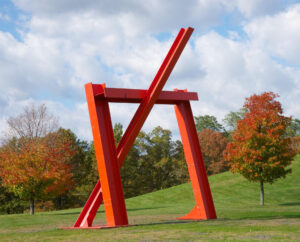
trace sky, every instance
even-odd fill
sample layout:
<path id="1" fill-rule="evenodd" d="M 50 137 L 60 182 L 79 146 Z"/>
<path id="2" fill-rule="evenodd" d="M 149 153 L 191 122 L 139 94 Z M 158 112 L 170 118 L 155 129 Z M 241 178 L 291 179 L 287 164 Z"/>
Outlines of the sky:
<path id="1" fill-rule="evenodd" d="M 106 83 L 106 87 L 148 89 L 162 61 L 181 27 L 193 27 L 195 30 L 163 90 L 184 89 L 198 93 L 199 101 L 191 102 L 194 115 L 213 115 L 221 122 L 225 115 L 231 111 L 239 111 L 247 97 L 267 91 L 272 91 L 279 94 L 285 115 L 300 119 L 300 1 L 292 0 L 163 0 L 117 0 L 113 1 L 77 0 L 0 0 L 0 133 L 5 132 L 7 119 L 21 113 L 24 107 L 33 103 L 47 105 L 49 112 L 58 117 L 62 127 L 71 129 L 79 138 L 91 141 L 92 136 L 84 89 L 84 83 Z M 174 139 L 180 138 L 173 106 L 154 106 L 143 128 L 147 133 L 159 125 L 172 131 Z M 111 104 L 110 109 L 113 123 L 120 122 L 126 128 L 137 108 L 137 104 Z"/>

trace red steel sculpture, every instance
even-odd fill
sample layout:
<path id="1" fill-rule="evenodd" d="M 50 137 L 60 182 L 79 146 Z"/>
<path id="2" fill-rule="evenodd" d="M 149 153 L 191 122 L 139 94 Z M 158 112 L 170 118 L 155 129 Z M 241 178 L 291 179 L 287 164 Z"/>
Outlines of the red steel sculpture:
<path id="1" fill-rule="evenodd" d="M 198 100 L 197 93 L 185 90 L 163 91 L 162 90 L 193 31 L 193 28 L 181 29 L 178 34 L 167 55 L 157 73 L 148 90 L 110 88 L 106 88 L 105 84 L 95 84 L 89 83 L 85 85 L 86 94 L 91 124 L 100 179 L 91 194 L 76 222 L 72 228 L 93 228 L 127 226 L 128 220 L 120 174 L 120 169 L 127 155 L 151 110 L 155 104 L 168 104 L 175 105 L 175 111 L 184 150 L 186 160 L 195 198 L 196 204 L 192 211 L 180 219 L 190 219 L 195 220 L 206 219 L 216 219 L 216 214 L 208 180 L 197 135 L 190 103 L 191 100 Z M 130 103 L 140 103 L 136 112 L 117 147 L 115 146 L 112 123 L 109 108 L 109 102 Z M 103 201 L 107 223 L 105 226 L 91 226 L 96 215 L 98 209 Z"/>

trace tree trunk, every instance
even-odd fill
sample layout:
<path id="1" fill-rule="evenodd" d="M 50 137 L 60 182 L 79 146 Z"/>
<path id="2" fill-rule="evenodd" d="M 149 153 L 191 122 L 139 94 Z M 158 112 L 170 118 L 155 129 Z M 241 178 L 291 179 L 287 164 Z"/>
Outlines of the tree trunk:
<path id="1" fill-rule="evenodd" d="M 62 208 L 62 196 L 59 196 L 58 199 L 58 207 L 60 211 Z"/>
<path id="2" fill-rule="evenodd" d="M 263 181 L 260 181 L 260 205 L 263 206 L 264 204 L 264 186 Z"/>
<path id="3" fill-rule="evenodd" d="M 30 215 L 34 215 L 34 199 L 30 199 Z"/>

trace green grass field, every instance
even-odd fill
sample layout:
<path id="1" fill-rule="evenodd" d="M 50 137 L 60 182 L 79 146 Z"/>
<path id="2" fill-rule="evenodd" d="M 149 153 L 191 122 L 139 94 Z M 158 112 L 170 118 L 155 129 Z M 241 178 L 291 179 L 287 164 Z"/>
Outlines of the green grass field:
<path id="1" fill-rule="evenodd" d="M 174 218 L 187 214 L 193 207 L 194 201 L 191 185 L 189 183 L 126 200 L 129 221 L 132 226 L 114 229 L 80 230 L 62 230 L 57 228 L 65 226 L 71 226 L 79 215 L 80 209 L 72 209 L 60 211 L 38 213 L 32 216 L 26 214 L 16 215 L 0 215 L 0 241 L 86 241 L 109 240 L 205 240 L 243 240 L 247 241 L 256 240 L 300 240 L 300 156 L 298 155 L 292 165 L 293 173 L 271 185 L 265 185 L 265 206 L 259 206 L 259 183 L 250 183 L 240 176 L 228 172 L 209 177 L 218 218 L 217 220 L 203 221 L 178 221 Z M 96 217 L 94 224 L 105 224 L 105 218 L 102 206 Z"/>

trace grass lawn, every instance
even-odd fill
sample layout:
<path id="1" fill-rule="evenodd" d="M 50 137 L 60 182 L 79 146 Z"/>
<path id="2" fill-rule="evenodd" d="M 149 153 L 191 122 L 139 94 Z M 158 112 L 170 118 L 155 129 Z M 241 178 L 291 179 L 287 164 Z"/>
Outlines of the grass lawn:
<path id="1" fill-rule="evenodd" d="M 217 220 L 201 221 L 178 221 L 174 218 L 187 214 L 193 207 L 194 201 L 191 185 L 189 183 L 126 200 L 129 221 L 132 226 L 114 229 L 80 230 L 62 230 L 57 227 L 71 226 L 75 221 L 81 210 L 77 209 L 38 213 L 32 216 L 26 214 L 16 215 L 0 215 L 0 241 L 86 241 L 109 240 L 199 240 L 203 239 L 214 240 L 244 240 L 248 241 L 255 240 L 300 240 L 300 156 L 298 155 L 292 165 L 293 172 L 284 179 L 280 179 L 272 185 L 265 185 L 265 206 L 259 206 L 259 183 L 250 183 L 240 176 L 228 172 L 209 177 L 218 218 Z M 102 205 L 93 224 L 105 224 L 105 217 Z"/>

